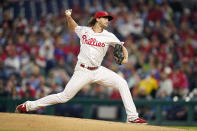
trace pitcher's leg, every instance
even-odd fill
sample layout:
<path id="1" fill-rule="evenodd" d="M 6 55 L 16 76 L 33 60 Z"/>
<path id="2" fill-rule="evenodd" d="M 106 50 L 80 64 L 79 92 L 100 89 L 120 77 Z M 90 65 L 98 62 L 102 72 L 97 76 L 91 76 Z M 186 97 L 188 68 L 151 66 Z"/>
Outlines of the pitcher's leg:
<path id="1" fill-rule="evenodd" d="M 27 101 L 26 103 L 26 107 L 27 111 L 33 111 L 41 108 L 44 107 L 52 105 L 59 103 L 63 103 L 60 98 L 63 96 L 62 93 L 61 91 L 61 93 L 49 95 L 37 100 L 33 101 Z M 64 99 L 67 100 L 69 99 Z"/>
<path id="2" fill-rule="evenodd" d="M 120 76 L 114 72 L 104 67 L 102 67 L 98 72 L 96 77 L 98 81 L 96 82 L 98 83 L 105 86 L 110 87 L 117 88 L 119 90 L 125 109 L 127 114 L 127 118 L 130 119 L 134 120 L 134 119 L 138 118 L 138 114 L 136 110 L 135 104 L 134 103 L 129 89 L 126 80 L 125 80 Z"/>
<path id="3" fill-rule="evenodd" d="M 27 101 L 26 103 L 26 107 L 27 111 L 31 111 L 39 109 L 39 108 L 47 106 L 52 105 L 59 103 L 64 103 L 71 99 L 71 98 L 75 96 L 75 95 L 80 89 L 91 81 L 89 75 L 88 77 L 88 73 L 82 71 L 79 71 L 75 72 L 70 80 L 66 86 L 63 92 L 57 94 L 53 94 L 42 98 L 35 101 Z"/>
<path id="4" fill-rule="evenodd" d="M 127 118 L 131 120 L 136 120 L 134 119 L 138 118 L 138 114 L 134 103 L 132 97 L 127 83 L 125 79 L 124 81 L 123 77 L 122 79 L 117 80 L 119 81 L 119 84 L 115 85 L 114 86 L 114 87 L 119 89 L 120 94 L 124 104 L 127 115 Z"/>

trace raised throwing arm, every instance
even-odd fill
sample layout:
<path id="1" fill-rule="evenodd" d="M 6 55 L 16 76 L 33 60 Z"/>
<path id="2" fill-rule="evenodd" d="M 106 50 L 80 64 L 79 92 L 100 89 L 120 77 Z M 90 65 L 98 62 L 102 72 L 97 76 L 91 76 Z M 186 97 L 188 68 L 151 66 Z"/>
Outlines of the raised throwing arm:
<path id="1" fill-rule="evenodd" d="M 74 21 L 72 17 L 71 18 L 72 9 L 69 9 L 65 11 L 66 18 L 68 23 L 68 26 L 71 32 L 74 32 L 76 27 L 79 25 Z"/>

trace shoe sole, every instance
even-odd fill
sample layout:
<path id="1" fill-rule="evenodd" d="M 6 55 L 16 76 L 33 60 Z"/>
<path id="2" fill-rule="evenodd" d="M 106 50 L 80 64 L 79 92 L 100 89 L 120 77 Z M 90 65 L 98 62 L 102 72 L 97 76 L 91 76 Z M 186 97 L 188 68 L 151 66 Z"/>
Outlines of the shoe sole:
<path id="1" fill-rule="evenodd" d="M 19 110 L 18 108 L 17 110 L 18 106 L 15 110 L 15 113 L 21 113 Z"/>
<path id="2" fill-rule="evenodd" d="M 15 112 L 16 113 L 23 113 L 21 109 L 17 107 L 21 106 L 20 105 L 16 107 Z"/>

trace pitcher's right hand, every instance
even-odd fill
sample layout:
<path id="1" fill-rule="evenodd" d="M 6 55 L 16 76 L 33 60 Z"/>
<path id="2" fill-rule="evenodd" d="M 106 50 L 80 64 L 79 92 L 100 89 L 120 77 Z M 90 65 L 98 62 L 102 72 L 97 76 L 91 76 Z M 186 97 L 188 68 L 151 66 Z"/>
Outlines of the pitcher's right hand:
<path id="1" fill-rule="evenodd" d="M 72 9 L 67 9 L 69 10 L 65 10 L 65 15 L 67 16 L 71 16 L 72 12 Z"/>

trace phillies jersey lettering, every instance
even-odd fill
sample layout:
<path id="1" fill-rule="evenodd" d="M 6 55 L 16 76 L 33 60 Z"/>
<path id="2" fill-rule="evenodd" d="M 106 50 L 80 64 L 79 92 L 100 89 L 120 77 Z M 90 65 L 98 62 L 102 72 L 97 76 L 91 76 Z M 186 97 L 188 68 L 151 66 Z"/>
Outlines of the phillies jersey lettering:
<path id="1" fill-rule="evenodd" d="M 95 33 L 92 29 L 91 27 L 81 26 L 77 26 L 75 29 L 76 34 L 77 34 L 80 39 L 80 52 L 78 56 L 78 62 L 79 62 L 91 67 L 100 66 L 105 55 L 110 45 L 113 46 L 116 44 L 122 44 L 125 42 L 120 42 L 120 41 L 115 35 L 111 33 L 106 30 L 104 30 L 100 33 Z"/>
<path id="2" fill-rule="evenodd" d="M 84 35 L 82 37 L 84 41 L 86 44 L 100 47 L 105 47 L 105 44 L 100 42 L 99 42 L 94 38 L 87 39 L 87 37 L 88 36 Z"/>

